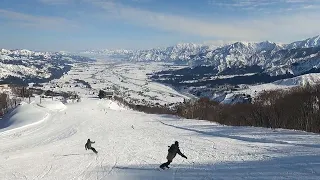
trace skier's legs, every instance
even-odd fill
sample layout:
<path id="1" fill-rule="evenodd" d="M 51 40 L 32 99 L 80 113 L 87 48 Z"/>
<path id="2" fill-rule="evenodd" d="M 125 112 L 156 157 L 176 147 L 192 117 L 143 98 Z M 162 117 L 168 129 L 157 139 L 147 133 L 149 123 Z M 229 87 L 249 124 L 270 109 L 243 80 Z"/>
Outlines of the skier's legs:
<path id="1" fill-rule="evenodd" d="M 169 163 L 173 162 L 169 160 L 167 162 L 160 165 L 160 168 L 164 168 L 165 167 L 170 168 L 167 166 L 171 164 Z"/>
<path id="2" fill-rule="evenodd" d="M 95 153 L 98 153 L 95 148 L 91 147 L 90 149 Z"/>
<path id="3" fill-rule="evenodd" d="M 160 168 L 164 169 L 162 168 L 166 167 L 169 168 L 168 165 L 170 165 L 170 164 L 175 156 L 175 155 L 176 154 L 172 153 L 169 152 L 167 156 L 167 162 L 162 164 L 161 166 L 160 164 Z"/>
<path id="4" fill-rule="evenodd" d="M 170 167 L 168 167 L 172 161 L 170 160 L 168 160 L 165 164 L 165 165 L 168 169 Z"/>

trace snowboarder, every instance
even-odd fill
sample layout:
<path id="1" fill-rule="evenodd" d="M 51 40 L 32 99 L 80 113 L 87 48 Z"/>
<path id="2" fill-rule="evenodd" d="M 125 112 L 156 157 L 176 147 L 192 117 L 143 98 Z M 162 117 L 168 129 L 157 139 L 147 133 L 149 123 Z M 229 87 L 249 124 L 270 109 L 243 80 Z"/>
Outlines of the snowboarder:
<path id="1" fill-rule="evenodd" d="M 91 147 L 91 144 L 95 143 L 93 140 L 93 142 L 89 140 L 91 139 L 88 139 L 86 145 L 85 143 L 85 148 L 86 150 L 90 149 L 95 153 L 97 154 L 98 153 L 95 148 Z"/>
<path id="2" fill-rule="evenodd" d="M 176 155 L 177 154 L 178 154 L 183 157 L 187 159 L 187 157 L 183 154 L 181 152 L 179 148 L 179 143 L 178 141 L 174 141 L 176 142 L 170 146 L 167 147 L 169 147 L 168 152 L 167 158 L 167 162 L 160 165 L 160 168 L 163 169 L 166 167 L 169 168 L 168 164 L 169 166 L 170 164 Z"/>

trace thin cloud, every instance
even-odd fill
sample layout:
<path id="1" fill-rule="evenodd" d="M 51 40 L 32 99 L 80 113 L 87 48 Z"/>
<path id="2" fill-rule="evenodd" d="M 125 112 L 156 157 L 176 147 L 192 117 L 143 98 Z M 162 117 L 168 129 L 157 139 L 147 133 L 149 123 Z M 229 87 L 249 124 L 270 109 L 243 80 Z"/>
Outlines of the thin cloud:
<path id="1" fill-rule="evenodd" d="M 11 19 L 10 24 L 12 24 L 24 26 L 41 28 L 48 29 L 63 29 L 72 27 L 76 27 L 76 25 L 72 22 L 64 18 L 58 17 L 40 16 L 36 16 L 8 10 L 0 9 L 0 16 L 7 19 Z"/>
<path id="2" fill-rule="evenodd" d="M 320 4 L 318 5 L 307 5 L 303 6 L 303 9 L 315 9 L 319 10 L 320 8 Z"/>
<path id="3" fill-rule="evenodd" d="M 219 6 L 224 8 L 235 9 L 239 9 L 251 11 L 256 9 L 257 10 L 265 10 L 268 12 L 271 10 L 275 10 L 279 8 L 283 10 L 283 6 L 286 7 L 285 9 L 300 10 L 307 6 L 313 6 L 320 5 L 320 0 L 227 0 L 229 1 L 223 0 L 208 0 L 208 4 L 214 6 Z"/>
<path id="4" fill-rule="evenodd" d="M 257 7 L 268 6 L 277 3 L 277 1 L 267 0 L 241 0 L 243 1 L 237 0 L 232 0 L 228 1 L 222 0 L 209 0 L 208 3 L 209 5 L 213 5 L 229 7 L 245 7 L 250 6 Z"/>
<path id="5" fill-rule="evenodd" d="M 45 4 L 56 5 L 68 4 L 74 2 L 74 0 L 37 0 L 40 2 Z"/>
<path id="6" fill-rule="evenodd" d="M 317 22 L 320 17 L 320 13 L 297 13 L 293 15 L 269 16 L 262 18 L 255 18 L 243 20 L 235 18 L 226 22 L 222 22 L 217 18 L 212 17 L 210 22 L 200 19 L 154 12 L 130 7 L 111 1 L 106 2 L 104 1 L 95 1 L 94 4 L 105 11 L 104 15 L 109 18 L 116 18 L 120 20 L 154 28 L 167 31 L 188 34 L 196 35 L 208 38 L 222 39 L 227 40 L 242 40 L 246 41 L 267 40 L 273 40 L 277 39 L 281 40 L 288 40 L 295 36 L 302 36 L 313 35 L 316 33 L 320 32 L 320 26 Z"/>
<path id="7" fill-rule="evenodd" d="M 277 1 L 269 0 L 233 0 L 229 1 L 221 0 L 212 0 L 209 2 L 221 5 L 230 4 L 234 7 L 238 7 L 250 9 L 252 7 L 257 11 L 264 11 L 264 7 L 273 5 L 276 3 L 286 3 L 298 5 L 301 9 L 305 9 L 305 11 L 296 12 L 297 6 L 286 6 L 272 11 L 278 13 L 271 13 L 267 16 L 252 16 L 249 18 L 234 17 L 233 19 L 224 20 L 223 18 L 211 16 L 209 20 L 179 15 L 151 11 L 132 7 L 127 4 L 123 4 L 116 0 L 77 0 L 87 4 L 96 9 L 96 12 L 86 12 L 82 17 L 92 16 L 98 21 L 97 16 L 102 18 L 107 24 L 109 20 L 117 20 L 120 22 L 135 24 L 144 27 L 150 27 L 159 30 L 177 33 L 187 35 L 193 35 L 208 39 L 220 39 L 227 42 L 232 41 L 257 41 L 266 40 L 286 42 L 310 36 L 318 35 L 320 31 L 320 24 L 317 23 L 320 16 L 320 12 L 307 10 L 315 9 L 316 5 L 302 3 L 305 2 L 320 2 L 320 0 L 313 1 L 299 0 L 281 0 Z M 66 2 L 71 3 L 77 1 L 75 0 L 40 0 L 53 3 L 56 2 Z M 66 24 L 64 19 L 59 19 L 58 22 Z M 31 24 L 35 24 L 38 19 L 34 20 L 34 16 Z M 57 23 L 57 19 L 52 19 L 52 21 Z M 77 21 L 81 22 L 81 15 Z M 41 19 L 44 24 L 45 22 Z"/>
<path id="8" fill-rule="evenodd" d="M 284 0 L 284 2 L 289 3 L 305 3 L 312 2 L 310 3 L 315 2 L 320 2 L 320 0 Z"/>
<path id="9" fill-rule="evenodd" d="M 248 33 L 254 36 L 258 36 L 261 35 L 261 32 L 254 30 L 244 29 L 235 23 L 234 24 L 226 23 L 221 23 L 219 24 L 206 22 L 201 20 L 187 17 L 166 14 L 153 12 L 130 7 L 115 3 L 111 1 L 106 2 L 102 1 L 95 1 L 95 5 L 105 10 L 105 16 L 109 18 L 111 16 L 125 21 L 129 21 L 133 23 L 137 23 L 144 26 L 154 27 L 155 28 L 164 30 L 197 35 L 205 37 L 215 37 L 218 33 L 225 38 L 228 37 L 233 36 L 234 29 L 237 29 L 238 34 L 237 37 L 246 37 L 247 32 Z"/>
<path id="10" fill-rule="evenodd" d="M 149 3 L 155 1 L 153 0 L 131 0 L 132 2 L 141 3 Z"/>

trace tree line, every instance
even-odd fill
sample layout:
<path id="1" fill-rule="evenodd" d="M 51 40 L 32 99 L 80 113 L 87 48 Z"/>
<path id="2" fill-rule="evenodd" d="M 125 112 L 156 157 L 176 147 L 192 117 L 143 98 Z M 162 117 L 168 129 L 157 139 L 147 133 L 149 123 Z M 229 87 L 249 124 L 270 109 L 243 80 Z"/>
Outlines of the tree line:
<path id="1" fill-rule="evenodd" d="M 301 130 L 311 132 L 320 133 L 320 85 L 291 88 L 290 90 L 280 90 L 264 91 L 254 98 L 254 101 L 250 104 L 221 104 L 206 98 L 202 98 L 195 100 L 188 100 L 170 107 L 165 105 L 135 105 L 126 101 L 120 97 L 115 96 L 114 99 L 122 103 L 132 109 L 148 113 L 163 114 L 171 114 L 190 119 L 208 120 L 211 121 L 226 125 L 237 126 L 251 126 L 271 128 L 279 128 Z"/>
<path id="2" fill-rule="evenodd" d="M 18 106 L 21 101 L 19 98 L 13 97 L 10 98 L 8 93 L 4 92 L 0 93 L 0 119 L 5 114 L 15 107 Z M 10 89 L 14 92 L 12 93 L 16 93 L 17 89 L 18 88 L 14 86 L 10 86 Z M 19 91 L 20 93 L 22 92 L 20 91 Z"/>

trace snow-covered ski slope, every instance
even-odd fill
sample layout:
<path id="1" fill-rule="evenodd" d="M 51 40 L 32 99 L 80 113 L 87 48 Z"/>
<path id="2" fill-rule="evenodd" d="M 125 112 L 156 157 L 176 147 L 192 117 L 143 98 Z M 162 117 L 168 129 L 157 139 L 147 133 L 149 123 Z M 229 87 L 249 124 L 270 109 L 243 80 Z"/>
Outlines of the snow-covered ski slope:
<path id="1" fill-rule="evenodd" d="M 315 179 L 320 179 L 320 135 L 290 130 L 274 130 L 262 128 L 246 127 L 231 127 L 198 120 L 188 120 L 166 115 L 151 115 L 130 110 L 120 106 L 115 102 L 88 97 L 83 99 L 80 103 L 69 103 L 64 107 L 58 102 L 44 103 L 40 106 L 33 104 L 23 104 L 14 114 L 16 118 L 11 122 L 10 126 L 14 127 L 21 118 L 32 123 L 5 131 L 0 132 L 0 179 L 7 180 L 27 179 L 70 180 L 74 179 L 93 180 L 99 179 L 112 180 L 133 180 L 138 179 L 155 180 L 178 179 L 225 179 L 229 180 L 246 179 Z M 177 155 L 169 170 L 159 170 L 158 166 L 165 161 L 168 148 L 175 140 L 179 141 L 181 150 L 189 159 L 185 159 Z M 96 142 L 93 146 L 100 153 L 94 154 L 91 150 L 86 151 L 84 146 L 88 138 Z M 33 118 L 20 116 L 20 114 L 35 108 Z M 34 119 L 39 121 L 35 124 Z M 1 123 L 8 120 L 4 119 Z"/>

